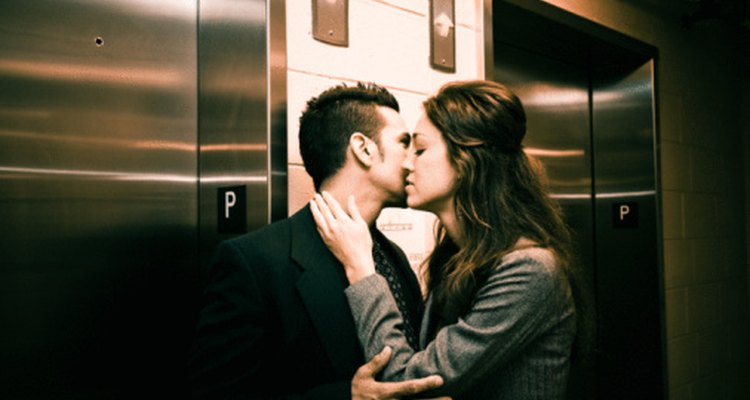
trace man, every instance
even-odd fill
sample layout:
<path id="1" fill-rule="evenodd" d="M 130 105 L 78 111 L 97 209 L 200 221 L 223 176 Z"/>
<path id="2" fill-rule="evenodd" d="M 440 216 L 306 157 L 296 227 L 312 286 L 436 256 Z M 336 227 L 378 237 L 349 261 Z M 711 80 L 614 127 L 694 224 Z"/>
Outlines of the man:
<path id="1" fill-rule="evenodd" d="M 312 399 L 395 398 L 413 394 L 443 384 L 439 377 L 396 383 L 375 382 L 374 376 L 387 362 L 390 355 L 386 350 L 366 364 L 344 292 L 347 282 L 343 268 L 325 246 L 317 232 L 308 206 L 290 217 L 245 235 L 221 243 L 217 251 L 197 328 L 190 369 L 193 392 L 199 398 L 308 398 Z M 341 201 L 351 194 L 356 194 L 362 214 L 373 227 L 373 238 L 378 244 L 382 267 L 400 293 L 405 321 L 416 335 L 423 310 L 419 285 L 403 253 L 374 227 L 375 220 L 384 206 L 404 206 L 404 176 L 401 168 L 410 140 L 396 100 L 388 91 L 375 85 L 359 84 L 351 87 L 341 85 L 327 90 L 309 101 L 300 119 L 299 141 L 301 154 L 307 171 L 313 179 L 316 191 L 325 190 Z"/>

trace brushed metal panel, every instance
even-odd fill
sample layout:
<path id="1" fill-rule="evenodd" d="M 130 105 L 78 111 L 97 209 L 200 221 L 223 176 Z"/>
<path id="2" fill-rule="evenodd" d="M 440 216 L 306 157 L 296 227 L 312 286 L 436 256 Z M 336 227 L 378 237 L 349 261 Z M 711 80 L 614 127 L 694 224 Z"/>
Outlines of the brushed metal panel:
<path id="1" fill-rule="evenodd" d="M 268 45 L 269 91 L 269 97 L 267 101 L 269 112 L 267 118 L 269 125 L 267 141 L 270 143 L 269 162 L 268 166 L 270 187 L 267 194 L 270 209 L 269 223 L 288 217 L 288 200 L 287 119 L 287 66 L 286 25 L 286 6 L 285 1 L 267 1 Z"/>
<path id="2" fill-rule="evenodd" d="M 606 69 L 594 74 L 594 87 L 592 92 L 596 180 L 595 187 L 597 247 L 596 252 L 600 271 L 597 278 L 597 293 L 607 293 L 598 297 L 600 348 L 600 379 L 607 387 L 628 386 L 628 398 L 661 398 L 664 388 L 663 364 L 662 289 L 656 192 L 656 176 L 652 60 L 631 71 Z M 619 203 L 629 203 L 638 205 L 638 226 L 618 227 L 613 220 L 613 213 Z"/>
<path id="3" fill-rule="evenodd" d="M 191 298 L 196 273 L 197 167 L 196 1 L 145 2 L 140 0 L 104 1 L 40 1 L 6 0 L 0 6 L 0 219 L 3 228 L 0 232 L 0 308 L 2 374 L 0 380 L 3 396 L 14 398 L 98 398 L 138 392 L 150 384 L 157 393 L 177 382 L 185 341 L 183 331 L 191 329 L 185 305 Z"/>
<path id="4" fill-rule="evenodd" d="M 269 69 L 269 34 L 267 16 L 272 11 L 276 16 L 280 10 L 269 8 L 264 0 L 230 1 L 206 0 L 199 3 L 199 72 L 200 214 L 200 256 L 204 273 L 217 242 L 239 232 L 228 234 L 219 233 L 217 223 L 217 209 L 222 206 L 217 201 L 217 191 L 221 188 L 243 185 L 246 189 L 246 232 L 261 227 L 270 221 L 269 197 L 271 176 L 270 120 L 275 110 L 270 107 L 273 99 L 276 108 L 282 107 L 277 100 L 270 98 L 271 91 L 269 77 L 275 67 Z M 276 54 L 272 59 L 277 64 L 281 62 Z M 278 88 L 274 88 L 274 93 L 278 94 Z"/>
<path id="5" fill-rule="evenodd" d="M 511 47 L 499 45 L 494 49 L 498 58 L 494 71 L 495 80 L 509 86 L 521 99 L 527 114 L 527 135 L 524 142 L 526 153 L 539 159 L 544 163 L 553 195 L 562 200 L 591 199 L 591 169 L 589 111 L 588 74 L 586 70 Z"/>

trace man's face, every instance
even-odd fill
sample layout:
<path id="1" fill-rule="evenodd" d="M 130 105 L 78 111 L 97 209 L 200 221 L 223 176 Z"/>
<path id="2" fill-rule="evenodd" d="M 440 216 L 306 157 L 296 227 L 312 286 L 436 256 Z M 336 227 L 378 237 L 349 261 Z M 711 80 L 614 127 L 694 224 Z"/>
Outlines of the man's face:
<path id="1" fill-rule="evenodd" d="M 374 185 L 381 189 L 387 197 L 385 206 L 405 207 L 405 194 L 404 190 L 405 180 L 405 172 L 402 168 L 402 164 L 407 155 L 411 137 L 403 119 L 398 112 L 390 108 L 381 106 L 377 108 L 385 124 L 379 134 L 378 146 L 373 158 L 373 162 L 371 171 Z"/>

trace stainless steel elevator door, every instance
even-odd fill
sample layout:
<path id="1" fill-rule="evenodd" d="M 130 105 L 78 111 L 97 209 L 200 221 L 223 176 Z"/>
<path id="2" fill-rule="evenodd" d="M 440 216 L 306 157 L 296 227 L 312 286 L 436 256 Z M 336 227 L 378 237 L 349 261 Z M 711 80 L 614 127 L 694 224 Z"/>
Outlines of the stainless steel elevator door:
<path id="1" fill-rule="evenodd" d="M 599 343 L 598 372 L 601 391 L 609 399 L 660 398 L 663 394 L 663 375 L 662 287 L 659 248 L 658 212 L 656 183 L 653 84 L 653 61 L 648 61 L 638 67 L 605 69 L 594 71 L 592 82 L 592 113 L 595 182 L 596 280 Z"/>
<path id="2" fill-rule="evenodd" d="M 528 124 L 527 151 L 541 159 L 548 173 L 553 194 L 563 205 L 567 221 L 573 230 L 579 259 L 593 298 L 594 337 L 590 342 L 593 353 L 587 364 L 573 359 L 568 399 L 606 399 L 663 398 L 664 390 L 661 266 L 659 250 L 659 224 L 656 182 L 655 124 L 653 60 L 656 50 L 650 46 L 540 2 L 506 1 L 492 2 L 493 79 L 505 83 L 518 93 L 527 108 Z"/>
<path id="3" fill-rule="evenodd" d="M 148 385 L 158 392 L 167 385 L 175 391 L 185 353 L 185 333 L 193 329 L 187 314 L 197 273 L 197 108 L 196 1 L 145 2 L 141 0 L 99 1 L 62 0 L 50 1 L 4 0 L 0 6 L 0 267 L 0 365 L 0 390 L 3 398 L 109 398 L 129 393 L 141 396 Z"/>

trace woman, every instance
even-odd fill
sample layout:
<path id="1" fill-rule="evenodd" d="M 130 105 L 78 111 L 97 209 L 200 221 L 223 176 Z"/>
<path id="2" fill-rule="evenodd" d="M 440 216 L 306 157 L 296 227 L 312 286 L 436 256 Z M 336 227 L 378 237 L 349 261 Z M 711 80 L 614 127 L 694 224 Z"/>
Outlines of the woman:
<path id="1" fill-rule="evenodd" d="M 409 155 L 403 166 L 408 173 L 406 180 L 407 206 L 435 213 L 440 223 L 437 246 L 430 257 L 425 276 L 428 290 L 427 310 L 421 326 L 419 349 L 410 348 L 401 331 L 402 320 L 385 280 L 375 272 L 371 241 L 366 224 L 360 217 L 353 198 L 349 199 L 348 214 L 328 194 L 317 195 L 311 204 L 322 238 L 344 266 L 350 285 L 346 292 L 366 356 L 370 358 L 387 346 L 392 350 L 391 360 L 383 372 L 383 380 L 401 380 L 440 374 L 446 383 L 433 394 L 470 399 L 557 399 L 564 398 L 577 324 L 577 283 L 570 252 L 570 236 L 558 205 L 548 197 L 538 171 L 522 150 L 526 119 L 521 102 L 508 88 L 488 80 L 449 83 L 423 104 L 424 112 L 416 126 Z"/>

